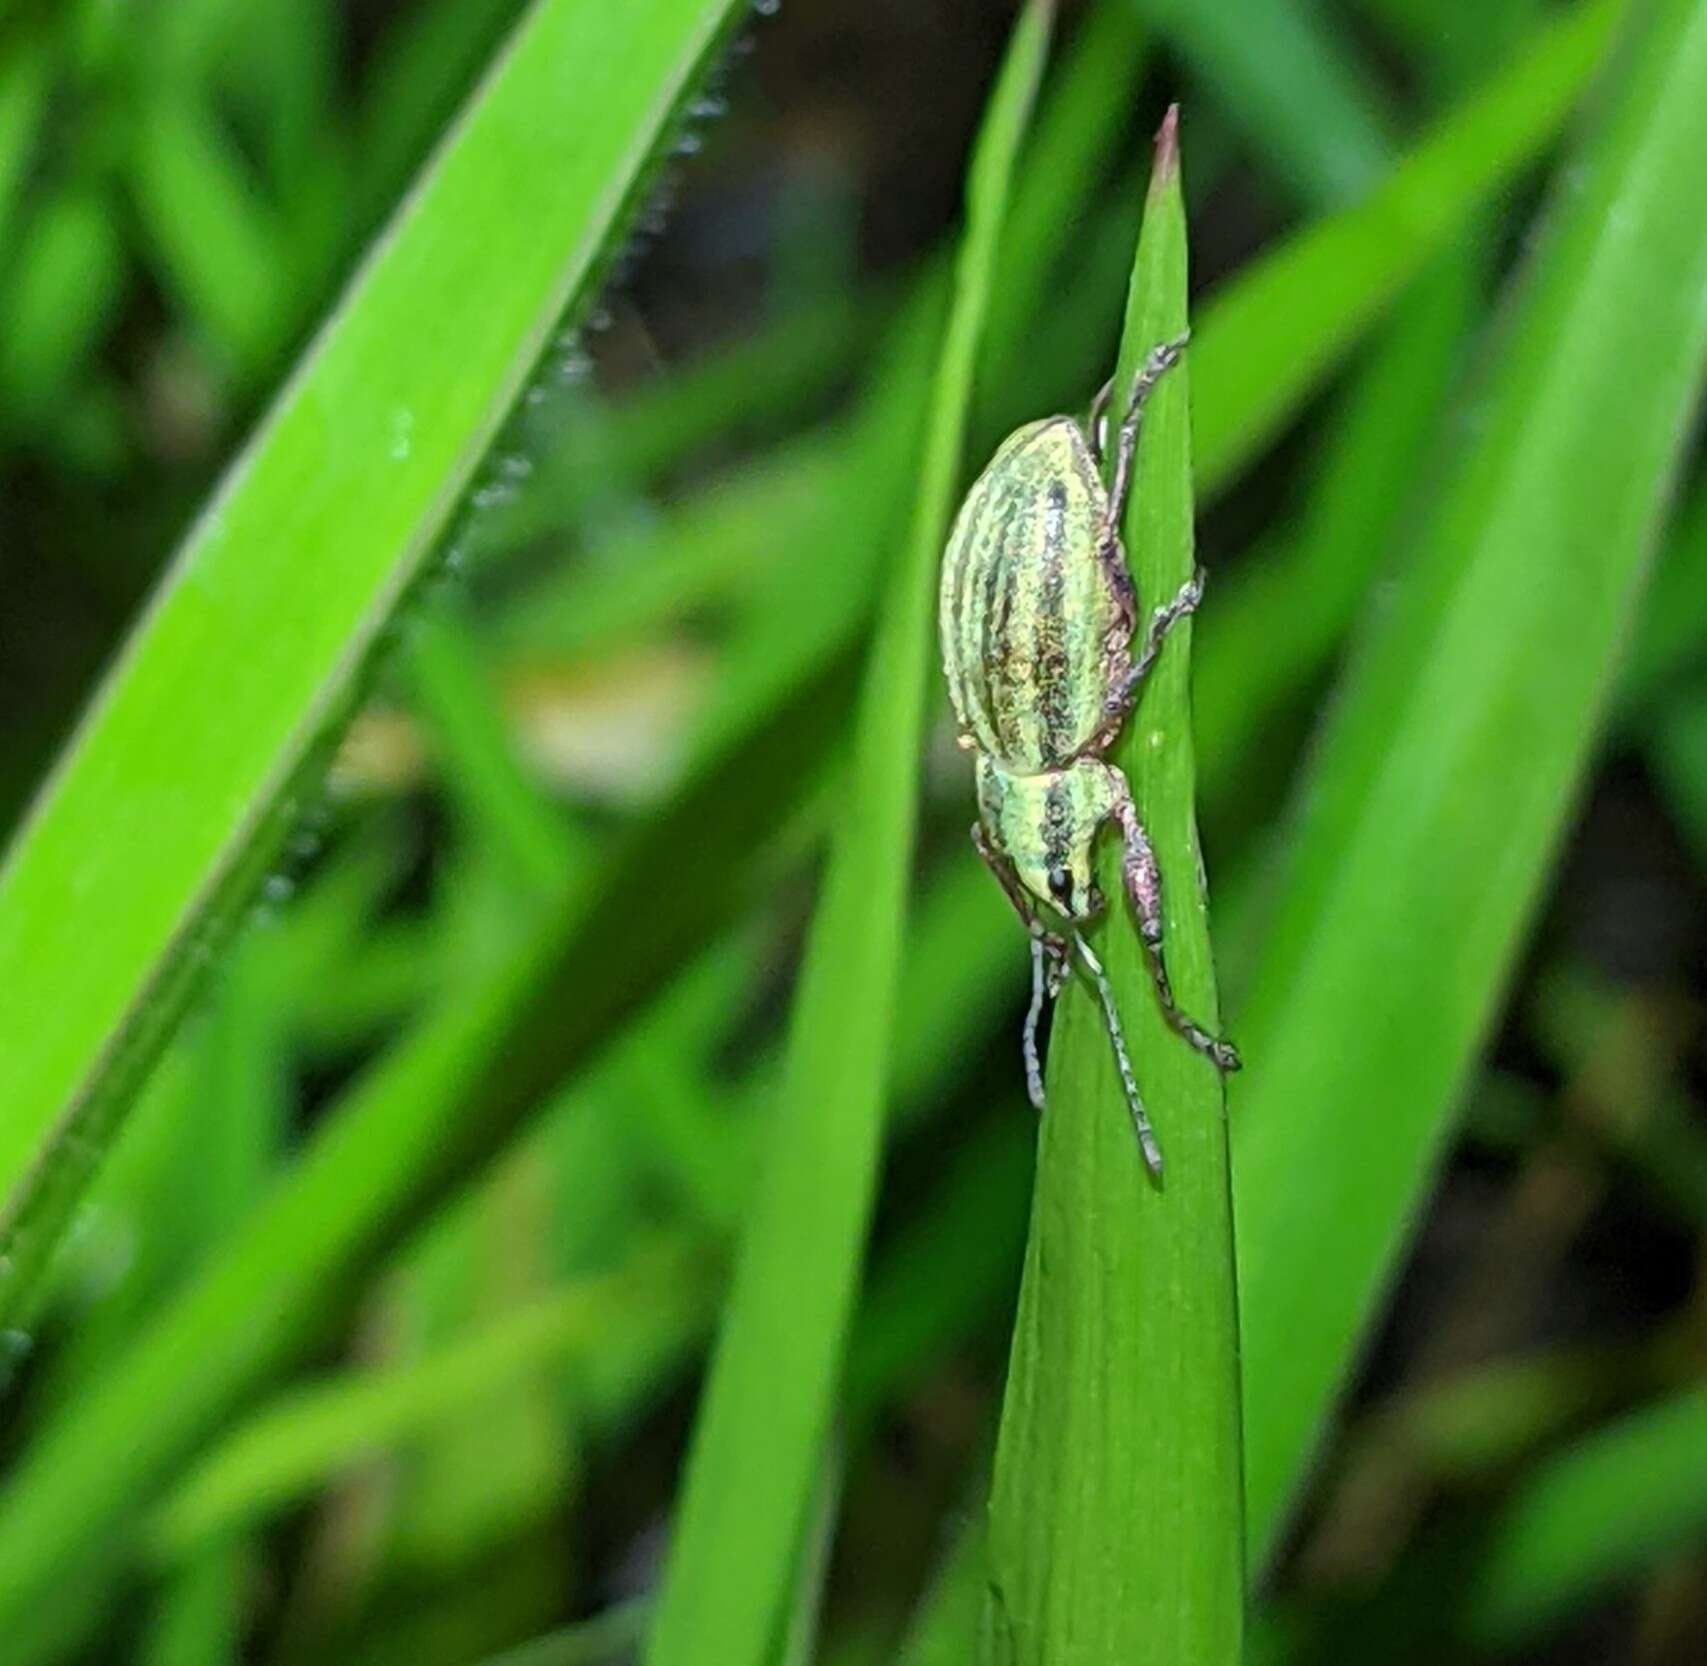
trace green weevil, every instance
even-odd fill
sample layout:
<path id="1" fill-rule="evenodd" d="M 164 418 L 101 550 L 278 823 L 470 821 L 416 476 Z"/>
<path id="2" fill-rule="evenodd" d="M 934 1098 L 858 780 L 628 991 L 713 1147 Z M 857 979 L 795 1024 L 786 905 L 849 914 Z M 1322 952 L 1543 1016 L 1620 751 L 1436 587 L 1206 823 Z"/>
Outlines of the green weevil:
<path id="1" fill-rule="evenodd" d="M 1112 480 L 1105 489 L 1102 473 L 1112 381 L 1095 397 L 1087 425 L 1062 415 L 1032 422 L 1010 435 L 973 485 L 957 517 L 942 560 L 939 618 L 944 667 L 963 748 L 975 755 L 978 816 L 971 837 L 1029 931 L 1033 989 L 1022 1038 L 1029 1097 L 1042 1110 L 1043 1088 L 1036 1036 L 1045 997 L 1057 997 L 1076 958 L 1097 992 L 1144 1161 L 1159 1178 L 1162 1157 L 1137 1088 L 1117 1009 L 1101 963 L 1079 928 L 1105 907 L 1091 867 L 1095 835 L 1112 819 L 1123 841 L 1122 875 L 1164 1014 L 1185 1040 L 1225 1071 L 1239 1068 L 1237 1053 L 1178 1008 L 1163 961 L 1161 883 L 1157 862 L 1123 773 L 1103 757 L 1127 718 L 1171 625 L 1195 610 L 1203 594 L 1200 571 L 1152 613 L 1136 657 L 1132 651 L 1140 609 L 1119 536 L 1146 399 L 1185 348 L 1185 337 L 1154 349 L 1133 382 L 1117 437 Z"/>

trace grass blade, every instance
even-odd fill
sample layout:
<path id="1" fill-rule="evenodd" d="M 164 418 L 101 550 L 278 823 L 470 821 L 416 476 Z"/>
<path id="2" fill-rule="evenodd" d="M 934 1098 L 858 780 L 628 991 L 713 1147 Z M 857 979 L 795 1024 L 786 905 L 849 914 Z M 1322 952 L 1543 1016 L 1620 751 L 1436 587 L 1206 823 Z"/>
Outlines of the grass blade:
<path id="1" fill-rule="evenodd" d="M 45 416 L 69 397 L 114 319 L 126 264 L 107 192 L 80 184 L 46 200 L 26 223 L 26 234 L 17 240 L 17 256 L 7 265 L 0 303 L 5 332 L 0 338 L 0 404 L 8 422 L 22 429 Z"/>
<path id="2" fill-rule="evenodd" d="M 1507 1649 L 1602 1591 L 1628 1579 L 1707 1530 L 1707 1390 L 1695 1388 L 1645 1408 L 1583 1438 L 1543 1464 L 1524 1481 L 1481 1542 L 1463 1614 L 1466 1635 L 1481 1646 Z"/>
<path id="3" fill-rule="evenodd" d="M 11 247 L 14 239 L 13 221 L 38 139 L 42 120 L 48 106 L 52 78 L 49 56 L 40 43 L 26 35 L 15 35 L 0 53 L 0 247 Z"/>
<path id="4" fill-rule="evenodd" d="M 1100 949 L 1124 1019 L 1143 1093 L 1169 1161 L 1165 1186 L 1154 1187 L 1141 1162 L 1095 997 L 1075 982 L 1063 995 L 1052 1040 L 1033 1214 L 992 1491 L 989 1532 L 990 1586 L 981 1659 L 996 1666 L 1193 1661 L 1194 1666 L 1230 1666 L 1239 1659 L 1243 1592 L 1237 1348 L 1224 1094 L 1216 1069 L 1190 1051 L 1164 1020 L 1121 888 L 1119 851 L 1110 839 L 1099 870 L 1112 906 Z M 1167 963 L 1182 1004 L 1213 1026 L 1215 991 L 1194 819 L 1186 625 L 1169 642 L 1112 759 L 1125 768 L 1166 880 Z M 1144 609 L 1173 594 L 1193 571 L 1193 527 L 1186 357 L 1163 381 L 1150 403 L 1125 535 Z M 1186 237 L 1173 116 L 1161 133 L 1137 254 L 1116 387 L 1127 386 L 1153 346 L 1181 334 L 1186 321 Z"/>
<path id="5" fill-rule="evenodd" d="M 209 1548 L 167 1584 L 150 1617 L 148 1634 L 137 1651 L 141 1666 L 221 1666 L 241 1656 L 243 1629 L 243 1599 L 256 1576 L 255 1559 L 247 1545 L 223 1542 Z"/>
<path id="6" fill-rule="evenodd" d="M 1526 1658 L 1537 1641 L 1587 1607 L 1686 1551 L 1707 1525 L 1707 1394 L 1698 1384 L 1642 1406 L 1575 1438 L 1530 1466 L 1493 1507 L 1448 1509 L 1439 1528 L 1419 1536 L 1407 1553 L 1374 1588 L 1354 1586 L 1314 1602 L 1278 1603 L 1264 1611 L 1252 1634 L 1265 1654 L 1295 1666 L 1354 1658 L 1367 1637 L 1402 1638 L 1406 1660 Z M 1563 1357 L 1530 1361 L 1508 1383 L 1517 1390 L 1515 1424 L 1502 1422 L 1503 1368 L 1493 1374 L 1493 1451 L 1475 1445 L 1473 1463 L 1508 1470 L 1516 1455 L 1508 1440 L 1543 1433 L 1535 1424 L 1577 1423 L 1596 1400 L 1604 1400 L 1606 1360 L 1583 1359 L 1575 1372 Z"/>
<path id="7" fill-rule="evenodd" d="M 0 982 L 13 991 L 0 1037 L 1 1324 L 26 1311 L 31 1284 L 138 1077 L 178 1014 L 196 966 L 229 929 L 355 693 L 362 668 L 430 558 L 437 533 L 562 317 L 593 290 L 678 108 L 736 11 L 731 0 L 651 0 L 614 10 L 596 0 L 540 0 L 186 544 L 0 874 Z M 90 922 L 100 922 L 104 952 L 87 954 Z"/>
<path id="8" fill-rule="evenodd" d="M 487 845 L 509 891 L 530 902 L 560 893 L 569 874 L 592 865 L 591 839 L 570 824 L 545 797 L 515 754 L 512 739 L 495 691 L 489 685 L 471 626 L 452 608 L 437 606 L 425 608 L 410 624 L 405 657 L 410 685 L 434 745 L 448 789 L 473 835 Z"/>
<path id="9" fill-rule="evenodd" d="M 662 1326 L 674 1319 L 696 1323 L 707 1303 L 708 1269 L 704 1257 L 690 1259 L 675 1249 L 651 1248 L 618 1271 L 589 1276 L 527 1303 L 420 1358 L 298 1385 L 253 1416 L 198 1464 L 161 1504 L 149 1529 L 152 1552 L 168 1559 L 202 1547 L 206 1541 L 248 1526 L 322 1486 L 344 1469 L 456 1416 L 467 1405 L 539 1367 L 591 1349 L 637 1303 Z"/>
<path id="10" fill-rule="evenodd" d="M 1203 762 L 1202 793 L 1206 802 L 1223 801 L 1250 778 L 1249 765 L 1269 726 L 1330 663 L 1373 580 L 1389 557 L 1419 490 L 1417 463 L 1436 451 L 1435 437 L 1475 307 L 1474 275 L 1467 262 L 1453 257 L 1432 270 L 1406 295 L 1331 422 L 1318 471 L 1297 529 L 1237 568 L 1201 622 L 1195 643 L 1197 742 Z M 1273 628 L 1280 616 L 1289 622 L 1285 632 Z"/>
<path id="11" fill-rule="evenodd" d="M 958 1527 L 927 1587 L 897 1657 L 897 1666 L 961 1666 L 967 1657 L 968 1640 L 976 1634 L 983 1591 L 985 1556 L 982 1535 L 974 1525 Z"/>
<path id="12" fill-rule="evenodd" d="M 632 1659 L 633 1651 L 644 1632 L 651 1605 L 642 1599 L 608 1610 L 591 1619 L 570 1625 L 488 1658 L 481 1666 L 614 1666 Z"/>
<path id="13" fill-rule="evenodd" d="M 837 667 L 821 671 L 788 705 L 765 710 L 737 749 L 708 768 L 605 869 L 594 904 L 548 910 L 538 929 L 483 977 L 446 1000 L 341 1096 L 314 1140 L 237 1235 L 83 1396 L 39 1432 L 0 1496 L 0 1633 L 41 1602 L 42 1589 L 104 1548 L 118 1524 L 231 1405 L 350 1294 L 357 1275 L 455 1181 L 486 1157 L 567 1073 L 589 1060 L 734 909 L 740 896 L 731 879 L 772 834 L 794 800 L 777 783 L 799 782 L 822 755 L 826 710 L 838 710 L 844 671 Z M 671 909 L 654 908 L 659 873 L 668 871 L 678 887 Z"/>
<path id="14" fill-rule="evenodd" d="M 1294 0 L 1226 0 L 1210 6 L 1190 0 L 1133 0 L 1137 10 L 1197 69 L 1222 100 L 1231 121 L 1249 130 L 1265 166 L 1275 171 L 1309 203 L 1326 207 L 1356 196 L 1382 173 L 1390 157 L 1383 115 L 1355 61 L 1313 6 Z"/>
<path id="15" fill-rule="evenodd" d="M 173 88 L 175 96 L 156 98 L 138 119 L 132 161 L 131 195 L 163 283 L 228 372 L 253 380 L 279 345 L 278 331 L 291 324 L 287 239 L 266 210 L 258 185 L 231 152 L 212 113 Z"/>
<path id="16" fill-rule="evenodd" d="M 1602 52 L 1625 0 L 1590 0 L 1538 27 L 1514 62 L 1499 77 L 1444 116 L 1367 197 L 1305 229 L 1233 279 L 1202 311 L 1193 366 L 1195 405 L 1193 447 L 1200 495 L 1211 493 L 1276 434 L 1412 276 L 1526 167 L 1532 164 L 1559 130 Z"/>
<path id="17" fill-rule="evenodd" d="M 1022 14 L 977 142 L 969 176 L 967 222 L 931 405 L 914 516 L 882 610 L 860 699 L 850 778 L 841 802 L 859 807 L 837 827 L 794 1007 L 782 1097 L 697 1425 L 674 1542 L 645 1658 L 649 1666 L 716 1660 L 760 1666 L 775 1646 L 811 1491 L 824 1448 L 875 1180 L 898 980 L 924 718 L 932 578 L 952 510 L 976 363 L 1010 182 L 1046 54 L 1054 6 L 1033 0 Z"/>
<path id="18" fill-rule="evenodd" d="M 1054 66 L 1026 143 L 1021 171 L 1003 233 L 1000 261 L 1003 279 L 991 296 L 986 354 L 1030 350 L 1026 329 L 1048 296 L 1052 265 L 1081 260 L 1080 237 L 1062 238 L 1062 225 L 1078 227 L 1091 218 L 1097 192 L 1121 143 L 1127 117 L 1138 97 L 1147 58 L 1145 34 L 1131 8 L 1119 3 L 1091 8 Z M 981 386 L 980 408 L 989 390 Z"/>
<path id="19" fill-rule="evenodd" d="M 1551 236 L 1533 265 L 1491 375 L 1474 446 L 1445 485 L 1412 574 L 1373 631 L 1323 745 L 1295 835 L 1295 860 L 1241 1026 L 1251 1064 L 1235 1116 L 1252 1550 L 1259 1560 L 1269 1551 L 1343 1373 L 1389 1273 L 1447 1130 L 1449 1112 L 1505 981 L 1593 741 L 1615 655 L 1640 592 L 1647 557 L 1701 381 L 1707 333 L 1707 223 L 1679 213 L 1707 145 L 1707 10 L 1670 0 L 1646 17 L 1605 120 L 1562 188 Z"/>
<path id="20" fill-rule="evenodd" d="M 1703 660 L 1704 623 L 1707 619 L 1707 480 L 1700 480 L 1679 511 L 1647 597 L 1636 638 L 1621 672 L 1620 717 L 1634 728 L 1697 670 Z"/>

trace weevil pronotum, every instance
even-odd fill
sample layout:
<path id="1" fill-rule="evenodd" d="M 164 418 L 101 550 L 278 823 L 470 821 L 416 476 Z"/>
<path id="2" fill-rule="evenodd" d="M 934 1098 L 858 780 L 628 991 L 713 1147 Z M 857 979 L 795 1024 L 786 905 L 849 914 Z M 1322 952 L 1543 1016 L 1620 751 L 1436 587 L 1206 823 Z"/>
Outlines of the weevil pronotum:
<path id="1" fill-rule="evenodd" d="M 1116 440 L 1112 481 L 1105 489 L 1102 472 L 1112 380 L 1095 397 L 1087 426 L 1062 415 L 1027 424 L 1005 440 L 969 492 L 947 543 L 941 576 L 940 625 L 945 671 L 964 749 L 976 754 L 978 814 L 972 839 L 1023 921 L 1032 941 L 1032 996 L 1022 1042 L 1032 1104 L 1044 1108 L 1036 1032 L 1045 998 L 1058 996 L 1076 958 L 1097 992 L 1144 1160 L 1159 1178 L 1163 1160 L 1137 1087 L 1109 981 L 1079 926 L 1105 907 L 1091 869 L 1094 839 L 1105 821 L 1115 821 L 1123 844 L 1122 874 L 1164 1014 L 1185 1040 L 1225 1071 L 1239 1068 L 1237 1053 L 1177 1007 L 1163 960 L 1161 886 L 1156 860 L 1124 774 L 1103 757 L 1132 709 L 1170 626 L 1196 609 L 1203 591 L 1200 571 L 1152 613 L 1135 657 L 1132 649 L 1140 610 L 1119 535 L 1146 399 L 1186 346 L 1184 337 L 1154 349 L 1133 382 Z"/>

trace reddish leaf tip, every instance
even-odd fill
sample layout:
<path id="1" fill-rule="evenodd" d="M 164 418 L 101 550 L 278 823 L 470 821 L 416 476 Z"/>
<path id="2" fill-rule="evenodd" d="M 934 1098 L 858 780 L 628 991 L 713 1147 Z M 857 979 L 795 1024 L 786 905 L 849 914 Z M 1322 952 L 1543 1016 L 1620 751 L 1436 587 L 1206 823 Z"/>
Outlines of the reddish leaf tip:
<path id="1" fill-rule="evenodd" d="M 1168 108 L 1155 136 L 1154 160 L 1152 177 L 1153 183 L 1167 181 L 1177 169 L 1179 158 L 1178 136 L 1179 104 L 1173 103 Z"/>

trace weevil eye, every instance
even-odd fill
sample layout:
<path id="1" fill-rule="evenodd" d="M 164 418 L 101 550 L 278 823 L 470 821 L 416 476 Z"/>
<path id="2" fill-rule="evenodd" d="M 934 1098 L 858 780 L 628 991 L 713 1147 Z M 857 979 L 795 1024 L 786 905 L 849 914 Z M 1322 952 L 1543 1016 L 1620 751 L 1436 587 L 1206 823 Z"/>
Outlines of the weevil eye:
<path id="1" fill-rule="evenodd" d="M 1050 893 L 1063 908 L 1070 910 L 1073 891 L 1073 882 L 1071 872 L 1065 866 L 1056 866 L 1049 869 L 1046 878 Z"/>

